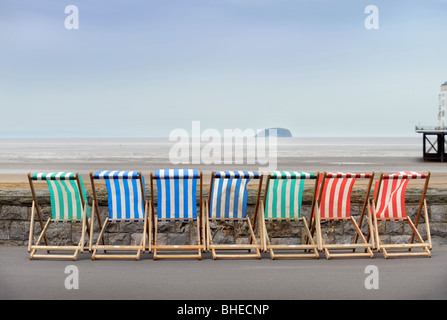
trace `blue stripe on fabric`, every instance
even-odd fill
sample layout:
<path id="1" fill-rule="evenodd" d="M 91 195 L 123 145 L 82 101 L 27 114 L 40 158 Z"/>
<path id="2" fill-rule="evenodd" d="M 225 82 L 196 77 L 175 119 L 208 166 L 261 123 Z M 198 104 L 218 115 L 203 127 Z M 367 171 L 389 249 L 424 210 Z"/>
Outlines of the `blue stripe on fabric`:
<path id="1" fill-rule="evenodd" d="M 179 190 L 179 183 L 178 179 L 176 179 L 175 178 L 176 177 L 178 178 L 178 169 L 175 169 L 174 172 L 174 179 L 175 179 L 173 182 L 174 184 L 174 195 L 172 196 L 175 196 L 175 209 L 174 214 L 175 212 L 175 218 L 179 218 L 179 214 L 180 210 L 179 205 L 180 207 Z"/>
<path id="2" fill-rule="evenodd" d="M 225 179 L 227 180 L 227 184 L 225 192 L 225 210 L 224 215 L 225 213 L 225 218 L 229 218 L 229 213 L 231 194 L 231 186 L 233 179 Z"/>
<path id="3" fill-rule="evenodd" d="M 138 217 L 144 218 L 145 216 L 145 208 L 144 204 L 145 200 L 145 180 L 144 176 L 141 176 L 143 185 L 143 190 L 141 195 L 141 199 L 140 200 L 136 200 L 141 204 L 141 207 L 139 207 L 139 212 Z M 134 180 L 137 182 L 140 182 L 136 180 Z"/>
<path id="4" fill-rule="evenodd" d="M 99 179 L 100 174 L 104 171 L 99 171 L 94 174 L 94 179 Z"/>
<path id="5" fill-rule="evenodd" d="M 212 217 L 213 205 L 214 201 L 213 201 L 215 189 L 216 180 L 213 181 L 212 193 L 210 198 L 209 211 L 209 217 Z"/>
<path id="6" fill-rule="evenodd" d="M 164 214 L 166 218 L 171 218 L 171 203 L 170 184 L 170 180 L 163 180 L 162 183 L 165 189 L 165 195 L 166 199 L 165 202 L 166 206 L 165 207 L 165 212 L 162 214 Z"/>
<path id="7" fill-rule="evenodd" d="M 128 218 L 129 220 L 131 212 L 130 211 L 130 198 L 131 194 L 129 188 L 129 183 L 127 179 L 125 180 L 123 180 L 123 184 L 124 190 L 125 199 L 120 199 L 123 201 L 125 201 L 125 212 L 124 214 L 127 220 Z M 118 182 L 117 180 L 116 184 Z"/>
<path id="8" fill-rule="evenodd" d="M 157 215 L 160 219 L 161 214 L 162 214 L 161 210 L 163 201 L 165 201 L 162 195 L 162 188 L 161 186 L 162 182 L 161 180 L 157 180 Z"/>
<path id="9" fill-rule="evenodd" d="M 137 179 L 139 174 L 139 172 L 132 171 L 134 172 L 128 171 L 118 171 L 111 175 L 109 174 L 113 171 L 99 171 L 94 174 L 94 179 L 102 179 L 106 180 L 111 179 L 118 179 L 120 173 L 123 173 L 122 178 L 123 179 Z M 102 178 L 101 175 L 101 174 L 103 174 Z"/>
<path id="10" fill-rule="evenodd" d="M 171 218 L 171 202 L 170 197 L 171 199 L 170 190 L 170 180 L 158 180 L 159 188 L 159 194 L 160 198 L 158 199 L 162 199 L 162 195 L 163 189 L 165 194 L 165 198 L 164 202 L 160 201 L 158 201 L 159 212 L 158 213 L 159 217 L 164 215 L 166 219 L 167 218 Z M 165 210 L 163 213 L 162 204 L 163 203 L 165 203 Z"/>
<path id="11" fill-rule="evenodd" d="M 121 201 L 121 197 L 119 183 L 118 184 L 116 180 L 114 183 L 115 191 L 114 189 L 115 194 L 116 204 L 116 219 L 121 219 L 122 217 Z"/>
<path id="12" fill-rule="evenodd" d="M 139 219 L 144 216 L 144 204 L 143 206 L 145 192 L 144 187 L 144 176 L 141 176 L 143 183 L 143 188 L 141 196 L 138 194 L 140 186 L 139 183 L 139 172 L 132 171 L 99 171 L 94 174 L 94 179 L 104 179 L 107 189 L 108 194 L 109 216 L 110 219 Z M 131 211 L 131 205 L 132 201 L 134 205 L 134 212 Z M 120 181 L 122 181 L 123 186 L 123 190 L 121 190 Z M 112 191 L 111 180 L 113 180 L 114 186 Z M 124 198 L 121 197 L 121 191 L 124 192 Z M 121 205 L 124 204 L 125 208 L 123 212 Z M 116 211 L 112 208 L 116 205 Z M 116 200 L 112 200 L 114 196 Z M 131 216 L 133 212 L 134 217 Z"/>
<path id="13" fill-rule="evenodd" d="M 243 203 L 243 213 L 242 217 L 244 218 L 246 217 L 247 207 L 247 189 L 245 188 L 244 187 Z M 248 184 L 248 181 L 247 182 Z"/>
<path id="14" fill-rule="evenodd" d="M 188 169 L 168 169 L 164 170 L 163 174 L 161 173 L 162 169 L 157 169 L 154 174 L 154 178 L 158 180 L 163 179 L 193 179 L 198 179 L 199 177 L 199 171 L 196 169 L 192 170 L 192 174 L 190 174 Z M 180 177 L 180 171 L 183 172 L 183 177 Z"/>
<path id="15" fill-rule="evenodd" d="M 184 179 L 183 182 L 183 195 L 184 203 L 183 208 L 184 212 L 184 216 L 189 217 L 189 213 L 188 206 L 189 202 L 188 195 L 188 179 Z"/>
<path id="16" fill-rule="evenodd" d="M 197 184 L 197 179 L 193 179 L 192 182 L 192 193 L 191 195 L 192 199 L 191 204 L 193 212 L 193 217 L 191 218 L 197 218 L 197 206 L 196 202 Z M 198 172 L 196 169 L 195 172 L 196 170 L 198 174 Z"/>
<path id="17" fill-rule="evenodd" d="M 106 184 L 107 192 L 109 196 L 108 197 L 109 217 L 111 219 L 113 219 L 114 214 L 113 213 L 113 201 L 111 196 L 110 195 L 112 194 L 111 185 L 109 181 L 107 179 L 105 182 Z"/>
<path id="18" fill-rule="evenodd" d="M 221 216 L 221 197 L 223 185 L 223 179 L 218 179 L 218 186 L 216 206 L 216 218 L 220 218 Z"/>
<path id="19" fill-rule="evenodd" d="M 143 218 L 142 211 L 140 215 L 140 204 L 142 199 L 139 199 L 138 194 L 138 189 L 139 187 L 137 182 L 139 182 L 138 180 L 134 179 L 131 180 L 131 181 L 133 193 L 133 200 L 134 206 L 135 218 L 138 219 L 142 216 Z M 129 207 L 130 205 L 130 200 L 132 199 L 129 199 Z"/>
<path id="20" fill-rule="evenodd" d="M 197 179 L 193 177 L 199 177 L 198 170 L 193 170 L 192 174 L 188 174 L 188 169 L 174 169 L 166 170 L 162 173 L 160 169 L 155 171 L 154 177 L 157 181 L 158 195 L 158 217 L 164 217 L 168 219 L 179 219 L 182 212 L 184 218 L 197 218 L 196 194 L 197 190 Z M 192 186 L 192 194 L 189 193 L 188 186 L 188 180 L 193 179 Z M 163 202 L 166 206 L 166 211 L 162 213 L 162 206 Z M 188 212 L 190 207 L 192 207 L 193 216 L 191 217 Z M 180 193 L 180 183 L 182 183 L 183 189 L 182 195 Z M 180 195 L 183 196 L 183 205 L 180 204 Z M 171 208 L 171 200 L 174 196 L 174 206 Z M 163 189 L 165 193 L 165 199 L 162 199 L 162 193 Z M 173 192 L 171 195 L 171 185 L 173 183 Z"/>
<path id="21" fill-rule="evenodd" d="M 239 213 L 239 192 L 241 188 L 242 179 L 238 179 L 236 182 L 236 188 L 234 191 L 234 201 L 233 218 L 237 218 Z M 243 215 L 244 217 L 246 216 L 244 215 Z"/>

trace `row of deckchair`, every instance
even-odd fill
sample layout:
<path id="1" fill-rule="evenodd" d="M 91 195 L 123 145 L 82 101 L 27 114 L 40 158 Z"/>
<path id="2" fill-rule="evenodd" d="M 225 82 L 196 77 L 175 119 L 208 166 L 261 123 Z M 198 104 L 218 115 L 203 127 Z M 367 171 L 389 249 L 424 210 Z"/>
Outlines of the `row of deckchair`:
<path id="1" fill-rule="evenodd" d="M 351 173 L 339 172 L 309 173 L 294 171 L 274 171 L 266 175 L 265 190 L 262 198 L 263 174 L 246 171 L 226 171 L 212 172 L 208 199 L 202 197 L 202 171 L 190 169 L 157 170 L 150 174 L 150 202 L 146 198 L 146 185 L 142 172 L 116 171 L 102 171 L 90 174 L 93 197 L 91 208 L 89 207 L 83 182 L 80 174 L 59 172 L 28 174 L 33 199 L 28 249 L 31 258 L 61 258 L 76 259 L 79 253 L 87 249 L 92 253 L 92 259 L 123 258 L 139 259 L 144 251 L 153 252 L 153 258 L 202 258 L 202 253 L 211 251 L 213 258 L 261 258 L 261 252 L 269 252 L 272 259 L 310 257 L 318 259 L 321 251 L 328 257 L 374 257 L 374 250 L 381 251 L 385 257 L 416 255 L 430 257 L 432 248 L 426 202 L 425 198 L 431 173 L 409 172 L 400 172 L 392 174 L 381 174 L 376 182 L 372 199 L 370 195 L 375 173 Z M 197 239 L 190 239 L 189 244 L 159 244 L 157 234 L 159 222 L 188 221 L 191 228 L 195 227 Z M 49 245 L 46 232 L 50 224 L 59 221 L 81 222 L 81 236 L 76 246 Z M 117 245 L 105 240 L 105 231 L 109 223 L 130 222 L 142 224 L 141 239 L 134 240 L 135 244 Z M 270 235 L 270 230 L 275 221 L 295 221 L 297 226 L 301 225 L 304 232 L 300 244 L 277 244 Z M 214 243 L 212 233 L 218 226 L 217 221 L 239 222 L 248 229 L 245 241 L 234 243 Z M 379 221 L 400 221 L 408 224 L 412 234 L 406 243 L 386 244 L 381 241 Z M 336 221 L 351 222 L 356 234 L 350 243 L 326 243 L 321 227 Z M 405 194 L 408 183 L 414 179 L 426 179 L 414 223 L 406 213 Z M 42 212 L 38 204 L 34 184 L 38 181 L 45 181 L 49 186 L 52 216 L 44 224 Z M 367 181 L 363 204 L 357 221 L 351 213 L 351 195 L 355 182 L 362 179 Z M 98 181 L 104 181 L 107 191 L 108 215 L 104 222 L 100 219 L 97 192 Z M 253 181 L 257 189 L 256 203 L 253 215 L 247 213 L 247 186 Z M 305 188 L 311 191 L 312 196 L 310 213 L 307 219 L 301 210 Z M 422 212 L 425 220 L 427 242 L 423 239 L 417 228 Z M 35 221 L 40 223 L 41 231 L 36 240 L 34 233 Z M 96 222 L 99 228 L 97 239 L 93 237 Z M 54 254 L 54 252 L 70 251 L 70 254 Z M 361 231 L 365 220 L 367 233 Z M 46 250 L 46 255 L 37 253 Z"/>

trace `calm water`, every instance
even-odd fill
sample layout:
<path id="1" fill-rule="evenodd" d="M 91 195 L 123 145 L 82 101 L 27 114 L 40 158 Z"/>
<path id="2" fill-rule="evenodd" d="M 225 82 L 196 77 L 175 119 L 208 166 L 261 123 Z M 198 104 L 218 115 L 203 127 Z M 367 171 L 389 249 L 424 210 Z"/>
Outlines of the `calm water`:
<path id="1" fill-rule="evenodd" d="M 447 171 L 447 164 L 422 162 L 422 138 L 278 138 L 276 151 L 267 145 L 258 144 L 258 149 L 253 149 L 251 144 L 242 148 L 229 144 L 211 144 L 207 142 L 200 145 L 188 145 L 182 149 L 178 143 L 161 138 L 125 138 L 115 139 L 111 138 L 51 139 L 0 139 L 0 174 L 21 174 L 29 172 L 76 171 L 82 174 L 99 170 L 123 170 L 146 171 L 165 168 L 198 168 L 204 171 L 221 170 L 260 170 L 264 168 L 283 170 L 320 171 L 369 171 L 422 170 Z M 183 151 L 182 157 L 178 157 L 179 151 Z M 265 147 L 265 153 L 255 150 L 264 150 L 261 146 Z M 226 159 L 230 163 L 223 163 Z"/>

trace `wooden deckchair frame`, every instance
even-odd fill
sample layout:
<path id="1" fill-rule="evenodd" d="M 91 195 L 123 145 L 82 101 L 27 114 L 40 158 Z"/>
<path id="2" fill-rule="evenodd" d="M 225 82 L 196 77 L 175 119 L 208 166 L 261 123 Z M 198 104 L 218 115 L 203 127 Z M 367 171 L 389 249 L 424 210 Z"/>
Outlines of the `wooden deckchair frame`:
<path id="1" fill-rule="evenodd" d="M 199 211 L 196 218 L 170 218 L 168 219 L 158 218 L 156 211 L 155 213 L 154 194 L 154 188 L 153 181 L 156 180 L 153 172 L 150 173 L 151 198 L 150 203 L 151 213 L 151 217 L 148 221 L 148 227 L 151 235 L 149 239 L 150 244 L 149 245 L 153 253 L 153 260 L 162 259 L 195 259 L 202 260 L 202 252 L 206 252 L 206 245 L 204 239 L 204 228 L 205 228 L 203 216 L 202 191 L 202 187 L 203 176 L 201 170 L 198 178 L 189 178 L 192 179 L 199 179 Z M 196 220 L 197 236 L 197 244 L 173 245 L 166 244 L 162 245 L 157 244 L 158 225 L 158 221 L 169 221 L 173 222 L 178 221 L 184 221 L 191 222 Z M 164 253 L 160 254 L 159 251 L 177 252 L 176 254 L 168 253 Z M 197 251 L 197 253 L 177 253 L 180 252 L 187 252 L 189 251 Z"/>
<path id="2" fill-rule="evenodd" d="M 215 175 L 215 171 L 212 171 L 211 176 L 210 186 L 208 200 L 204 202 L 206 222 L 206 250 L 212 252 L 212 256 L 215 261 L 218 258 L 255 258 L 260 259 L 261 255 L 262 245 L 257 243 L 255 232 L 254 232 L 256 217 L 260 199 L 260 195 L 262 187 L 263 175 L 259 175 L 259 183 L 257 197 L 253 219 L 253 225 L 248 215 L 244 218 L 210 218 L 209 216 L 210 210 L 209 205 L 211 201 Z M 238 222 L 245 221 L 249 232 L 249 243 L 245 244 L 213 244 L 211 233 L 210 221 L 233 221 L 231 222 L 240 221 Z M 248 250 L 248 253 L 255 249 L 256 253 L 236 254 L 232 253 L 228 254 L 218 253 L 215 251 L 234 251 L 237 250 Z M 246 178 L 234 178 L 237 179 L 248 179 Z"/>
<path id="3" fill-rule="evenodd" d="M 376 248 L 378 252 L 382 252 L 386 259 L 393 257 L 420 256 L 431 257 L 432 244 L 429 224 L 429 220 L 426 199 L 426 194 L 431 174 L 429 170 L 425 176 L 425 181 L 416 217 L 414 223 L 405 213 L 405 217 L 398 219 L 394 217 L 390 218 L 377 218 L 376 198 L 372 200 L 372 213 L 374 224 L 373 229 L 377 244 Z M 407 222 L 412 231 L 409 243 L 395 244 L 383 244 L 380 238 L 378 225 L 378 221 L 396 221 Z M 424 241 L 417 228 L 420 217 L 422 213 L 423 208 L 427 235 L 427 242 Z M 379 178 L 376 194 L 378 198 L 384 175 L 382 172 Z M 389 250 L 399 250 L 408 248 L 408 252 L 389 252 Z M 424 252 L 411 252 L 411 249 L 422 249 Z M 420 243 L 413 243 L 415 236 Z"/>
<path id="4" fill-rule="evenodd" d="M 28 252 L 30 252 L 30 260 L 35 259 L 66 259 L 77 260 L 78 254 L 84 252 L 85 247 L 84 243 L 85 239 L 85 232 L 91 233 L 89 229 L 86 210 L 87 206 L 87 202 L 84 197 L 82 188 L 78 173 L 75 173 L 76 181 L 81 200 L 82 208 L 82 216 L 81 220 L 74 219 L 72 220 L 57 220 L 50 217 L 44 225 L 43 220 L 43 216 L 39 205 L 38 204 L 37 198 L 31 173 L 28 173 L 28 178 L 33 199 L 32 206 L 30 226 L 28 246 Z M 80 222 L 82 223 L 81 238 L 77 245 L 50 245 L 48 241 L 46 233 L 49 226 L 54 222 Z M 40 235 L 35 242 L 34 235 L 35 216 L 36 212 L 41 229 Z M 59 252 L 64 251 L 73 251 L 73 254 L 54 254 L 50 251 L 55 251 Z M 46 250 L 48 254 L 35 254 L 40 250 Z M 42 240 L 44 240 L 45 245 L 41 245 Z"/>
<path id="5" fill-rule="evenodd" d="M 371 215 L 369 210 L 367 210 L 369 198 L 372 182 L 374 178 L 374 171 L 371 172 L 369 177 L 361 178 L 363 177 L 358 177 L 355 179 L 369 179 L 367 189 L 365 195 L 365 199 L 363 203 L 362 210 L 360 214 L 359 223 L 357 223 L 350 213 L 348 217 L 341 218 L 339 217 L 327 218 L 322 219 L 321 217 L 320 210 L 325 181 L 326 181 L 328 172 L 324 171 L 322 180 L 320 185 L 317 204 L 315 208 L 315 219 L 313 227 L 313 231 L 316 227 L 317 233 L 319 250 L 324 252 L 327 259 L 331 259 L 333 257 L 366 257 L 373 258 L 374 254 L 372 250 L 375 246 L 373 232 L 372 234 L 373 227 Z M 329 222 L 335 221 L 347 221 L 351 222 L 356 232 L 353 243 L 335 244 L 326 244 L 323 238 L 321 228 L 321 220 L 331 221 Z M 361 230 L 361 225 L 366 211 L 367 213 L 367 222 L 371 236 L 370 241 L 364 236 Z M 351 248 L 353 252 L 335 253 L 330 252 L 329 250 L 346 250 Z M 356 249 L 364 249 L 364 252 L 355 252 Z M 357 243 L 358 238 L 361 238 L 361 243 Z M 347 199 L 347 201 L 351 201 L 351 199 Z"/>
<path id="6" fill-rule="evenodd" d="M 99 259 L 132 259 L 139 260 L 142 252 L 145 252 L 146 248 L 146 235 L 148 232 L 148 240 L 150 237 L 148 230 L 148 203 L 145 197 L 145 191 L 142 172 L 138 172 L 138 176 L 134 179 L 138 179 L 140 183 L 141 192 L 143 199 L 144 218 L 134 219 L 130 219 L 139 222 L 143 222 L 143 228 L 142 237 L 139 244 L 131 245 L 114 245 L 105 243 L 104 233 L 109 222 L 121 222 L 129 219 L 111 219 L 107 217 L 102 225 L 99 213 L 98 201 L 97 200 L 94 174 L 90 171 L 90 177 L 93 193 L 93 197 L 91 225 L 91 229 L 93 230 L 94 222 L 94 215 L 96 210 L 100 231 L 96 242 L 94 245 L 92 236 L 93 232 L 90 235 L 90 251 L 92 251 L 92 260 Z M 112 251 L 119 252 L 121 253 L 113 254 L 107 253 L 107 251 Z M 135 254 L 124 254 L 120 252 L 136 252 Z M 103 250 L 104 254 L 98 254 L 98 250 Z M 103 244 L 101 245 L 98 243 L 102 240 Z"/>
<path id="7" fill-rule="evenodd" d="M 265 210 L 264 201 L 261 201 L 261 206 L 260 223 L 262 227 L 261 235 L 263 251 L 266 252 L 268 251 L 272 260 L 279 258 L 305 258 L 314 257 L 315 259 L 319 259 L 318 244 L 314 242 L 309 226 L 312 224 L 312 213 L 310 216 L 308 223 L 304 215 L 300 214 L 300 217 L 290 218 L 265 218 Z M 271 243 L 266 224 L 266 220 L 271 221 L 295 221 L 297 225 L 301 222 L 303 223 L 305 234 L 305 241 L 303 244 L 291 245 L 275 245 Z M 313 212 L 315 205 L 316 197 L 315 197 L 319 174 L 318 172 L 315 179 L 314 194 L 311 207 L 311 213 Z M 268 189 L 272 177 L 270 174 L 267 178 L 264 195 L 264 200 L 266 200 Z M 304 253 L 284 253 L 284 251 L 295 251 L 297 250 L 304 250 Z M 280 251 L 278 254 L 275 250 Z M 290 178 L 295 179 L 300 180 L 297 178 Z M 313 253 L 309 252 L 313 250 Z"/>

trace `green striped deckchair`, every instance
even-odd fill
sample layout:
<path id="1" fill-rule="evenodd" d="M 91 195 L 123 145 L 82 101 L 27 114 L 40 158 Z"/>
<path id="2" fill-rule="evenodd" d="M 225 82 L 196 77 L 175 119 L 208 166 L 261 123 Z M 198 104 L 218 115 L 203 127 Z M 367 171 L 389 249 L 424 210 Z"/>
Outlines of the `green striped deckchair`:
<path id="1" fill-rule="evenodd" d="M 272 259 L 279 258 L 297 258 L 313 256 L 318 259 L 319 257 L 317 244 L 313 242 L 309 227 L 311 220 L 308 222 L 301 212 L 301 208 L 303 197 L 303 193 L 306 181 L 315 180 L 313 191 L 312 210 L 315 204 L 315 197 L 318 178 L 319 174 L 294 171 L 272 171 L 267 179 L 264 197 L 265 200 L 260 205 L 262 214 L 260 215 L 261 231 L 261 237 L 264 251 L 269 251 Z M 305 241 L 300 244 L 285 244 L 273 243 L 269 235 L 266 221 L 296 221 L 297 225 L 301 222 L 304 226 Z M 275 250 L 285 251 L 289 249 L 289 253 L 275 253 Z M 290 253 L 292 251 L 305 250 L 305 253 Z M 310 250 L 314 251 L 311 254 Z"/>
<path id="2" fill-rule="evenodd" d="M 33 198 L 28 249 L 30 253 L 30 259 L 37 258 L 63 258 L 76 260 L 78 253 L 84 251 L 84 246 L 85 232 L 89 231 L 87 221 L 89 217 L 87 199 L 82 177 L 78 173 L 56 172 L 51 173 L 40 173 L 28 174 L 28 177 Z M 82 222 L 81 238 L 78 245 L 49 245 L 46 232 L 52 222 Z M 34 185 L 38 181 L 46 181 L 50 195 L 51 211 L 51 216 L 44 226 L 40 207 L 38 203 Z M 35 215 L 36 211 L 42 232 L 36 241 L 34 241 L 34 231 Z M 39 250 L 45 250 L 49 253 L 52 251 L 74 251 L 74 254 L 43 255 L 35 253 Z M 46 245 L 40 244 L 43 238 Z"/>

